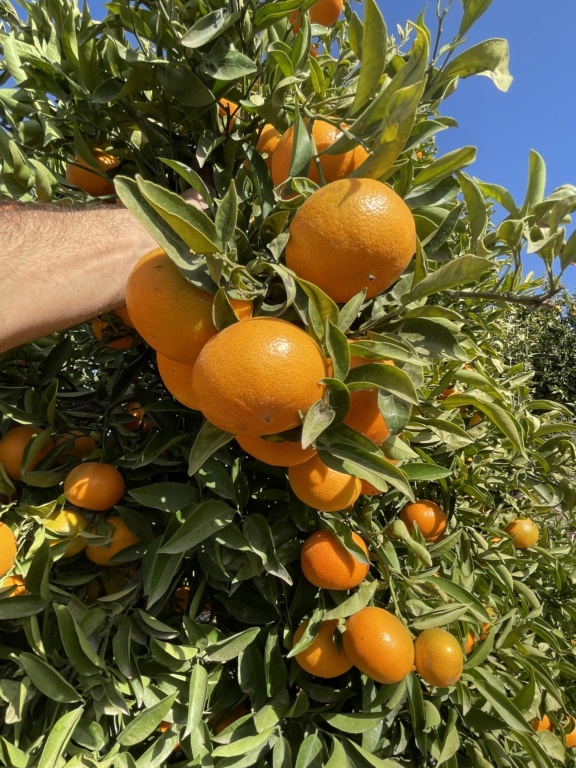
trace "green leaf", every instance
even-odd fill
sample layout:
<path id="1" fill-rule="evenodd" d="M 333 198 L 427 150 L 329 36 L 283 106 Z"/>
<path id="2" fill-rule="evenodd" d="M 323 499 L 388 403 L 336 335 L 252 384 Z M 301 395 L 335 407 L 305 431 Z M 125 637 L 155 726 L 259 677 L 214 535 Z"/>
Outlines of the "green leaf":
<path id="1" fill-rule="evenodd" d="M 63 605 L 54 604 L 54 609 L 58 622 L 62 644 L 69 660 L 78 672 L 83 675 L 102 674 L 108 667 L 93 649 L 89 641 L 67 607 Z"/>
<path id="2" fill-rule="evenodd" d="M 232 180 L 228 189 L 218 207 L 215 220 L 216 228 L 216 232 L 222 243 L 226 244 L 230 242 L 233 238 L 236 226 L 238 214 L 238 199 L 234 180 Z"/>
<path id="3" fill-rule="evenodd" d="M 463 0 L 464 12 L 458 34 L 461 38 L 470 28 L 486 11 L 490 6 L 493 0 Z"/>
<path id="4" fill-rule="evenodd" d="M 488 215 L 483 195 L 479 185 L 469 176 L 462 172 L 457 174 L 467 207 L 471 238 L 473 246 L 476 247 L 478 240 L 484 236 L 488 223 Z"/>
<path id="5" fill-rule="evenodd" d="M 410 318 L 403 321 L 401 326 L 402 338 L 411 343 L 418 354 L 435 358 L 444 356 L 466 362 L 470 357 L 460 345 L 451 330 L 439 322 L 426 318 Z"/>
<path id="6" fill-rule="evenodd" d="M 402 764 L 390 758 L 380 758 L 376 756 L 351 740 L 345 739 L 342 742 L 351 763 L 356 768 L 364 768 L 371 765 L 371 768 L 402 768 Z"/>
<path id="7" fill-rule="evenodd" d="M 139 504 L 145 507 L 159 510 L 168 513 L 173 514 L 190 505 L 199 501 L 199 495 L 196 489 L 187 484 L 170 482 L 161 482 L 128 490 L 127 493 Z"/>
<path id="8" fill-rule="evenodd" d="M 355 714 L 335 713 L 326 713 L 321 716 L 330 726 L 344 733 L 353 734 L 360 734 L 369 731 L 382 721 L 383 717 L 383 712 L 367 712 Z"/>
<path id="9" fill-rule="evenodd" d="M 477 151 L 475 147 L 463 147 L 463 148 L 451 151 L 428 165 L 415 177 L 412 189 L 411 196 L 414 196 L 414 191 L 421 187 L 429 187 L 434 185 L 439 181 L 459 171 L 464 167 L 469 165 L 475 161 Z"/>
<path id="10" fill-rule="evenodd" d="M 158 550 L 161 554 L 177 554 L 193 548 L 231 523 L 235 515 L 235 510 L 225 503 L 217 500 L 209 500 L 197 506 L 187 515 L 184 523 L 175 535 Z"/>
<path id="11" fill-rule="evenodd" d="M 445 409 L 458 408 L 464 406 L 472 406 L 486 415 L 492 422 L 511 442 L 515 449 L 519 451 L 523 456 L 526 456 L 526 450 L 524 444 L 524 438 L 522 429 L 517 419 L 503 408 L 492 402 L 467 394 L 454 394 L 445 399 L 442 404 Z"/>
<path id="12" fill-rule="evenodd" d="M 79 707 L 62 716 L 50 729 L 38 763 L 39 768 L 50 768 L 58 766 L 61 757 L 72 736 L 73 733 L 84 711 L 83 707 Z"/>
<path id="13" fill-rule="evenodd" d="M 485 258 L 469 254 L 454 259 L 426 276 L 407 294 L 402 297 L 402 301 L 405 306 L 430 295 L 449 289 L 472 282 L 476 282 L 480 276 L 495 269 L 497 265 Z"/>
<path id="14" fill-rule="evenodd" d="M 39 691 L 50 699 L 62 703 L 74 703 L 81 700 L 81 697 L 71 684 L 55 669 L 41 659 L 32 654 L 24 652 L 19 654 L 17 657 L 25 672 L 33 684 Z"/>
<path id="15" fill-rule="evenodd" d="M 323 621 L 342 618 L 346 618 L 352 615 L 368 605 L 371 601 L 380 584 L 377 580 L 370 582 L 363 582 L 355 593 L 331 610 L 327 611 L 323 616 Z"/>
<path id="16" fill-rule="evenodd" d="M 521 211 L 521 217 L 525 216 L 532 212 L 533 208 L 543 200 L 546 182 L 546 167 L 543 159 L 539 153 L 534 150 L 530 150 L 528 184 L 525 199 Z"/>
<path id="17" fill-rule="evenodd" d="M 432 567 L 432 558 L 426 547 L 420 544 L 412 538 L 406 526 L 402 520 L 396 519 L 385 528 L 385 533 L 392 539 L 397 538 L 404 542 L 415 554 L 426 567 Z"/>
<path id="18" fill-rule="evenodd" d="M 445 763 L 453 757 L 460 747 L 460 740 L 457 729 L 458 713 L 455 709 L 450 709 L 448 716 L 448 721 L 444 733 L 440 755 L 437 764 L 439 766 Z"/>
<path id="19" fill-rule="evenodd" d="M 509 56 L 509 49 L 508 42 L 504 39 L 490 39 L 476 45 L 465 51 L 450 61 L 433 80 L 432 87 L 436 88 L 446 84 L 456 78 L 464 78 L 476 75 L 486 76 L 491 79 L 499 90 L 505 92 L 509 89 L 513 79 L 510 75 L 508 70 Z"/>
<path id="20" fill-rule="evenodd" d="M 341 743 L 333 735 L 332 738 L 333 749 L 330 757 L 327 763 L 325 763 L 325 768 L 349 768 L 350 764 L 345 751 Z"/>
<path id="21" fill-rule="evenodd" d="M 478 691 L 483 697 L 503 719 L 511 729 L 521 732 L 527 733 L 531 733 L 531 729 L 522 715 L 512 701 L 488 682 L 482 674 L 481 668 L 466 672 L 466 677 L 470 678 Z"/>
<path id="22" fill-rule="evenodd" d="M 49 605 L 48 601 L 39 596 L 33 595 L 20 595 L 8 597 L 0 601 L 0 621 L 8 621 L 34 615 L 40 613 Z"/>
<path id="23" fill-rule="evenodd" d="M 358 389 L 369 389 L 375 387 L 390 393 L 400 399 L 415 405 L 418 405 L 418 398 L 411 380 L 403 370 L 391 365 L 369 363 L 350 370 L 346 379 L 346 383 L 351 391 Z"/>
<path id="24" fill-rule="evenodd" d="M 433 464 L 420 462 L 411 462 L 402 465 L 402 469 L 410 481 L 417 481 L 430 482 L 448 477 L 453 474 L 453 470 Z"/>
<path id="25" fill-rule="evenodd" d="M 232 13 L 227 7 L 223 7 L 210 12 L 198 19 L 188 31 L 180 38 L 180 43 L 186 47 L 195 49 L 203 46 L 216 38 L 237 21 L 240 16 L 238 12 Z"/>
<path id="26" fill-rule="evenodd" d="M 188 700 L 187 717 L 186 726 L 182 738 L 186 738 L 189 734 L 193 733 L 201 721 L 208 692 L 208 674 L 205 668 L 198 662 L 193 668 L 190 678 Z"/>
<path id="27" fill-rule="evenodd" d="M 295 768 L 322 768 L 323 762 L 323 743 L 316 733 L 312 733 L 304 739 L 300 746 L 297 756 Z"/>
<path id="28" fill-rule="evenodd" d="M 418 630 L 423 630 L 435 627 L 443 627 L 461 618 L 468 610 L 468 606 L 463 606 L 451 604 L 431 611 L 423 616 L 413 620 L 410 626 Z"/>
<path id="29" fill-rule="evenodd" d="M 237 757 L 244 755 L 263 746 L 276 729 L 276 726 L 265 730 L 261 733 L 237 739 L 228 744 L 216 747 L 211 754 L 212 757 L 220 757 L 224 758 Z"/>
<path id="30" fill-rule="evenodd" d="M 417 746 L 422 754 L 427 754 L 428 751 L 427 742 L 428 737 L 425 731 L 426 720 L 425 715 L 424 701 L 420 682 L 415 674 L 409 674 L 405 680 L 412 725 Z"/>
<path id="31" fill-rule="evenodd" d="M 202 61 L 199 65 L 198 70 L 199 74 L 220 81 L 232 81 L 255 73 L 258 69 L 253 60 L 244 54 L 236 50 L 228 43 L 222 37 L 216 44 L 210 53 L 204 55 Z"/>
<path id="32" fill-rule="evenodd" d="M 214 453 L 233 439 L 233 435 L 225 432 L 210 423 L 206 420 L 202 425 L 198 432 L 190 454 L 188 472 L 189 476 L 193 476 Z"/>
<path id="33" fill-rule="evenodd" d="M 364 19 L 362 31 L 361 65 L 354 100 L 350 109 L 350 115 L 356 115 L 375 95 L 385 66 L 387 49 L 387 32 L 385 23 L 380 10 L 374 0 L 364 0 Z"/>
<path id="34" fill-rule="evenodd" d="M 327 350 L 332 362 L 333 370 L 333 376 L 338 379 L 344 380 L 349 370 L 350 362 L 350 347 L 344 334 L 339 328 L 330 321 L 326 322 L 326 334 L 325 334 Z"/>
<path id="35" fill-rule="evenodd" d="M 260 627 L 254 627 L 226 638 L 210 646 L 206 649 L 206 655 L 209 660 L 219 662 L 226 662 L 238 657 L 242 651 L 255 640 L 260 631 Z"/>
<path id="36" fill-rule="evenodd" d="M 178 693 L 174 692 L 154 705 L 146 709 L 134 718 L 116 737 L 117 742 L 123 746 L 133 746 L 139 744 L 158 728 L 162 721 L 166 719 L 171 710 Z"/>

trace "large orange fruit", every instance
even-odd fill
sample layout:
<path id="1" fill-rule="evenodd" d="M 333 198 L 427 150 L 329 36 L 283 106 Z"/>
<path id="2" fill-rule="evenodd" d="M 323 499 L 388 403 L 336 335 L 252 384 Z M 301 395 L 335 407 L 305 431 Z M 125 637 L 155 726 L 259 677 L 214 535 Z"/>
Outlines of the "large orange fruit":
<path id="1" fill-rule="evenodd" d="M 259 136 L 256 146 L 257 151 L 264 156 L 264 159 L 269 170 L 271 172 L 272 156 L 281 138 L 280 132 L 271 124 L 267 122 L 264 126 Z"/>
<path id="2" fill-rule="evenodd" d="M 370 678 L 385 684 L 397 683 L 406 677 L 412 669 L 414 661 L 414 645 L 410 633 L 401 621 L 388 611 L 379 607 L 367 606 L 346 620 L 346 630 L 343 636 L 343 644 L 345 652 L 355 666 Z"/>
<path id="3" fill-rule="evenodd" d="M 134 327 L 130 319 L 126 305 L 112 310 L 112 313 L 118 317 L 127 328 L 132 328 Z"/>
<path id="4" fill-rule="evenodd" d="M 115 505 L 123 496 L 125 487 L 123 478 L 120 472 L 110 464 L 95 462 L 85 462 L 72 469 L 65 478 L 64 489 L 67 498 L 70 503 L 93 511 L 104 511 Z"/>
<path id="5" fill-rule="evenodd" d="M 320 630 L 310 645 L 294 657 L 299 665 L 307 672 L 320 678 L 334 678 L 347 672 L 353 665 L 346 655 L 343 649 L 338 649 L 333 638 L 335 630 L 339 620 L 330 620 L 322 623 Z M 296 630 L 294 634 L 294 646 L 298 643 L 310 622 L 306 619 Z"/>
<path id="6" fill-rule="evenodd" d="M 347 590 L 358 586 L 365 578 L 369 570 L 369 564 L 362 563 L 349 552 L 335 534 L 327 530 L 320 530 L 308 537 L 301 550 L 300 562 L 302 571 L 306 579 L 311 583 L 320 588 L 334 590 Z M 367 545 L 357 533 L 353 532 L 352 537 L 354 541 L 365 553 L 367 561 L 370 559 Z"/>
<path id="7" fill-rule="evenodd" d="M 411 535 L 414 529 L 414 524 L 417 524 L 425 540 L 429 542 L 435 542 L 442 538 L 446 528 L 446 515 L 442 509 L 434 502 L 427 500 L 420 500 L 407 504 L 402 510 L 399 517 L 405 524 Z"/>
<path id="8" fill-rule="evenodd" d="M 342 135 L 341 129 L 321 120 L 315 120 L 312 129 L 312 135 L 326 184 L 346 177 L 358 168 L 369 155 L 361 145 L 357 145 L 354 149 L 338 154 L 325 154 L 326 150 L 336 142 Z M 289 176 L 294 137 L 294 127 L 290 126 L 279 140 L 272 156 L 271 171 L 274 185 L 278 186 L 287 180 Z M 321 183 L 316 162 L 313 158 L 308 169 L 307 177 L 317 183 Z"/>
<path id="9" fill-rule="evenodd" d="M 300 206 L 290 225 L 290 235 L 286 248 L 286 263 L 298 276 L 315 284 L 337 302 L 346 302 L 365 288 L 368 298 L 374 297 L 393 284 L 404 271 L 411 260 L 416 248 L 416 233 L 414 219 L 407 205 L 391 188 L 376 180 L 355 178 L 336 181 L 317 190 Z"/>
<path id="10" fill-rule="evenodd" d="M 291 467 L 305 462 L 316 454 L 316 450 L 310 446 L 305 449 L 302 448 L 301 443 L 283 440 L 279 442 L 271 442 L 261 437 L 257 436 L 246 435 L 237 438 L 237 442 L 244 451 L 253 457 L 272 466 Z"/>
<path id="11" fill-rule="evenodd" d="M 88 526 L 87 519 L 80 513 L 69 509 L 65 509 L 54 512 L 45 519 L 44 524 L 47 529 L 62 536 L 62 539 L 70 542 L 63 555 L 64 559 L 72 556 L 82 551 L 86 545 L 86 541 L 83 537 L 79 535 L 81 531 L 86 530 Z M 49 541 L 51 546 L 57 544 L 59 539 Z"/>
<path id="12" fill-rule="evenodd" d="M 109 195 L 115 193 L 114 184 L 108 179 L 99 174 L 97 169 L 91 165 L 81 156 L 77 156 L 73 162 L 77 164 L 68 163 L 66 167 L 66 179 L 72 184 L 93 196 Z M 117 157 L 99 148 L 92 149 L 92 154 L 101 172 L 105 173 L 115 168 L 119 165 L 120 161 Z"/>
<path id="13" fill-rule="evenodd" d="M 343 0 L 318 0 L 309 10 L 309 18 L 311 24 L 319 24 L 326 27 L 331 26 L 336 23 L 343 9 Z M 300 11 L 295 11 L 290 15 L 289 20 L 293 25 L 292 27 L 294 34 L 301 28 Z"/>
<path id="14" fill-rule="evenodd" d="M 458 640 L 451 634 L 445 630 L 438 628 L 431 628 L 423 631 L 418 637 L 415 643 L 415 661 L 416 671 L 425 681 L 434 686 L 443 687 L 454 685 L 461 676 L 463 668 L 463 654 Z"/>
<path id="15" fill-rule="evenodd" d="M 217 332 L 212 320 L 213 295 L 196 287 L 185 278 L 165 252 L 161 249 L 155 249 L 142 257 L 130 273 L 126 288 L 126 301 L 130 318 L 139 334 L 157 351 L 174 361 L 192 365 L 205 344 Z M 240 320 L 252 315 L 252 302 L 231 299 L 230 302 Z"/>
<path id="16" fill-rule="evenodd" d="M 504 530 L 513 537 L 513 544 L 518 549 L 528 548 L 536 544 L 539 538 L 539 528 L 536 523 L 527 517 L 526 519 L 516 519 L 509 523 Z"/>
<path id="17" fill-rule="evenodd" d="M 390 431 L 378 405 L 378 389 L 363 389 L 350 392 L 350 408 L 344 420 L 345 424 L 371 440 L 375 445 L 380 446 L 390 435 Z"/>
<path id="18" fill-rule="evenodd" d="M 24 580 L 20 575 L 14 575 L 5 578 L 0 586 L 1 589 L 5 589 L 10 587 L 14 587 L 13 591 L 10 593 L 10 597 L 13 597 L 25 594 L 26 592 L 26 588 Z"/>
<path id="19" fill-rule="evenodd" d="M 13 567 L 17 550 L 16 540 L 9 526 L 4 523 L 0 522 L 0 578 L 2 577 Z"/>
<path id="20" fill-rule="evenodd" d="M 329 467 L 316 455 L 304 463 L 288 468 L 288 480 L 295 495 L 304 503 L 316 509 L 328 512 L 333 512 L 346 509 L 354 504 L 361 492 L 361 481 L 356 477 L 337 471 Z"/>
<path id="21" fill-rule="evenodd" d="M 300 425 L 302 415 L 323 395 L 324 385 L 319 382 L 326 374 L 325 358 L 319 346 L 309 335 L 295 325 L 280 319 L 259 317 L 229 326 L 213 337 L 202 349 L 194 366 L 192 386 L 193 398 L 206 418 L 214 425 L 237 436 L 276 434 Z"/>
<path id="22" fill-rule="evenodd" d="M 94 563 L 101 566 L 108 566 L 111 558 L 122 550 L 142 540 L 128 528 L 121 517 L 107 517 L 106 522 L 113 526 L 114 530 L 112 534 L 110 545 L 87 545 L 84 551 L 89 560 Z"/>
<path id="23" fill-rule="evenodd" d="M 177 362 L 172 360 L 158 352 L 157 359 L 158 372 L 168 392 L 174 396 L 177 401 L 188 408 L 198 410 L 198 406 L 192 395 L 192 379 L 193 365 Z"/>
<path id="24" fill-rule="evenodd" d="M 45 431 L 40 427 L 22 425 L 10 429 L 0 441 L 0 461 L 9 477 L 18 480 L 22 479 L 21 470 L 22 460 L 26 448 L 29 442 L 36 436 Z M 41 460 L 50 450 L 53 446 L 53 441 L 50 439 L 44 443 L 41 449 L 28 466 L 28 471 L 32 471 Z"/>

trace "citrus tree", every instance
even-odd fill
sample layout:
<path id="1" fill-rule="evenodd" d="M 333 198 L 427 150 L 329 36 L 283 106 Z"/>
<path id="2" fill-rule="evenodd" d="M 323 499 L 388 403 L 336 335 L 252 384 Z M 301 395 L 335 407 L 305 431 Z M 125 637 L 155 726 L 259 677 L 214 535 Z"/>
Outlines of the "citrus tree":
<path id="1" fill-rule="evenodd" d="M 463 0 L 459 31 L 453 40 L 443 40 L 444 10 L 439 2 L 432 30 L 422 14 L 392 39 L 373 0 L 360 9 L 327 2 L 110 2 L 101 22 L 66 0 L 22 2 L 22 11 L 1 0 L 0 190 L 6 198 L 29 204 L 106 204 L 118 198 L 151 233 L 160 246 L 137 263 L 126 286 L 127 307 L 2 356 L 0 468 L 0 644 L 1 763 L 19 768 L 188 766 L 302 768 L 361 766 L 574 766 L 576 700 L 573 640 L 576 555 L 572 527 L 573 415 L 566 405 L 533 397 L 530 371 L 504 357 L 505 325 L 513 307 L 535 307 L 553 298 L 576 247 L 563 226 L 575 205 L 574 187 L 564 186 L 545 198 L 545 163 L 532 152 L 525 200 L 464 171 L 475 160 L 473 146 L 438 156 L 434 136 L 454 124 L 443 105 L 462 78 L 485 74 L 503 91 L 509 86 L 507 43 L 499 38 L 467 48 L 466 33 L 491 3 Z M 549 289 L 523 274 L 522 253 L 527 249 L 541 257 Z M 193 208 L 180 196 L 193 188 L 204 206 Z"/>

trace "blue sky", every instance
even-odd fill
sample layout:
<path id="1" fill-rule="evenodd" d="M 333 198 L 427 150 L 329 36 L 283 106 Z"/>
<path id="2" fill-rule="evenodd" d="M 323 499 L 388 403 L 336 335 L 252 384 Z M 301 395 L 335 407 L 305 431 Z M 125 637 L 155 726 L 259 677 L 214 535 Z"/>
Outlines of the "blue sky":
<path id="1" fill-rule="evenodd" d="M 523 200 L 527 177 L 529 150 L 535 148 L 543 157 L 547 166 L 547 193 L 565 183 L 576 184 L 576 102 L 574 95 L 576 60 L 574 53 L 576 38 L 576 0 L 494 0 L 490 7 L 468 34 L 468 45 L 493 37 L 505 37 L 510 43 L 510 71 L 514 79 L 508 93 L 501 93 L 487 77 L 474 77 L 461 81 L 457 90 L 442 106 L 443 114 L 454 117 L 460 126 L 437 135 L 441 154 L 463 146 L 476 146 L 478 151 L 476 163 L 466 171 L 479 178 L 506 187 L 517 201 Z M 436 0 L 378 0 L 390 34 L 395 34 L 396 26 L 415 19 L 427 4 L 426 23 L 436 32 Z M 461 0 L 454 0 L 445 24 L 446 41 L 450 40 L 461 19 Z M 567 271 L 564 280 L 571 290 L 576 290 L 576 265 Z M 88 0 L 92 15 L 96 17 L 104 13 L 102 0 Z M 539 259 L 533 257 L 526 261 L 528 268 L 541 272 Z M 441 6 L 445 7 L 448 0 L 441 0 Z"/>

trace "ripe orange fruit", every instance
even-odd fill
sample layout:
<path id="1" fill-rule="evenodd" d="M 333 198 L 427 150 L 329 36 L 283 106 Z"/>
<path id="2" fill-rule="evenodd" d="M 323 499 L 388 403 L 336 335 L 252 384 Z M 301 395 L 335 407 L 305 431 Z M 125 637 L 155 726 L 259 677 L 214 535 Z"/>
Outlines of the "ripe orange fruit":
<path id="1" fill-rule="evenodd" d="M 355 390 L 350 393 L 350 408 L 344 420 L 345 424 L 358 432 L 379 446 L 390 436 L 390 432 L 378 405 L 378 388 L 371 389 Z"/>
<path id="2" fill-rule="evenodd" d="M 319 382 L 326 374 L 325 358 L 318 344 L 300 328 L 282 319 L 257 317 L 229 326 L 212 338 L 202 349 L 194 366 L 192 388 L 193 398 L 206 418 L 217 427 L 234 435 L 271 435 L 296 427 L 301 423 L 300 413 L 305 413 L 323 394 L 325 386 Z"/>
<path id="3" fill-rule="evenodd" d="M 482 423 L 483 419 L 481 415 L 477 412 L 476 412 L 474 413 L 473 413 L 468 423 L 468 426 L 471 427 L 475 426 L 478 424 Z"/>
<path id="4" fill-rule="evenodd" d="M 9 526 L 4 523 L 0 522 L 0 577 L 2 577 L 13 567 L 17 550 L 16 540 Z"/>
<path id="5" fill-rule="evenodd" d="M 237 104 L 225 98 L 221 98 L 219 101 L 219 105 L 218 109 L 220 117 L 223 119 L 225 126 L 225 132 L 230 134 L 233 130 L 235 125 L 237 115 L 239 108 Z"/>
<path id="6" fill-rule="evenodd" d="M 175 604 L 174 611 L 177 613 L 184 613 L 188 610 L 191 594 L 191 590 L 190 586 L 184 585 L 177 588 L 172 595 L 172 599 Z"/>
<path id="7" fill-rule="evenodd" d="M 155 249 L 143 256 L 130 272 L 126 288 L 126 302 L 130 317 L 138 333 L 157 351 L 174 361 L 192 365 L 205 344 L 217 331 L 212 321 L 213 295 L 196 287 L 185 278 L 165 252 L 161 249 Z M 252 315 L 252 302 L 231 299 L 230 303 L 240 320 Z"/>
<path id="8" fill-rule="evenodd" d="M 446 528 L 446 515 L 442 509 L 434 502 L 427 500 L 419 500 L 415 502 L 407 504 L 400 513 L 400 518 L 405 524 L 409 532 L 412 534 L 416 522 L 425 540 L 429 542 L 435 542 L 442 538 Z"/>
<path id="9" fill-rule="evenodd" d="M 145 417 L 145 411 L 139 402 L 133 401 L 123 405 L 123 409 L 131 416 L 133 417 L 130 421 L 122 423 L 123 428 L 129 431 L 138 431 L 141 427 L 144 431 L 148 431 L 155 425 L 150 421 L 144 421 Z"/>
<path id="10" fill-rule="evenodd" d="M 333 638 L 334 632 L 338 624 L 338 620 L 330 620 L 322 623 L 320 630 L 311 644 L 295 656 L 297 662 L 307 673 L 323 678 L 333 678 L 344 674 L 353 666 L 343 650 L 337 648 Z M 296 645 L 304 633 L 310 621 L 306 620 L 299 625 L 294 634 L 294 645 Z"/>
<path id="11" fill-rule="evenodd" d="M 567 748 L 571 748 L 576 747 L 576 720 L 573 716 L 569 716 L 569 718 L 564 725 L 564 729 L 568 728 L 572 729 L 568 731 L 565 730 L 566 745 Z"/>
<path id="12" fill-rule="evenodd" d="M 198 406 L 192 395 L 192 379 L 193 365 L 177 362 L 172 360 L 158 352 L 156 357 L 159 374 L 168 392 L 174 396 L 177 401 L 191 409 L 198 410 Z"/>
<path id="13" fill-rule="evenodd" d="M 513 544 L 518 549 L 523 549 L 528 548 L 536 544 L 539 538 L 539 529 L 538 525 L 528 518 L 524 519 L 516 519 L 510 522 L 505 528 L 505 532 L 513 536 Z"/>
<path id="14" fill-rule="evenodd" d="M 83 455 L 97 449 L 97 444 L 95 439 L 89 435 L 85 434 L 79 430 L 73 430 L 60 436 L 56 441 L 56 446 L 67 443 L 68 447 L 60 455 L 59 462 L 64 463 L 65 459 L 62 457 L 82 458 Z"/>
<path id="15" fill-rule="evenodd" d="M 120 350 L 124 351 L 129 349 L 136 343 L 136 339 L 131 336 L 121 336 L 105 341 L 105 344 L 109 349 Z M 110 324 L 99 318 L 95 318 L 91 324 L 92 331 L 95 337 L 98 341 L 102 341 L 107 330 L 107 329 L 111 328 Z"/>
<path id="16" fill-rule="evenodd" d="M 333 155 L 324 153 L 342 136 L 342 129 L 321 120 L 315 120 L 312 129 L 312 135 L 326 184 L 346 177 L 359 167 L 369 155 L 360 144 L 349 151 Z M 289 177 L 294 135 L 294 127 L 290 126 L 279 140 L 272 156 L 271 169 L 273 182 L 276 187 L 286 181 Z M 321 183 L 316 162 L 313 158 L 310 164 L 307 174 L 308 178 L 315 182 Z"/>
<path id="17" fill-rule="evenodd" d="M 423 631 L 418 637 L 415 643 L 415 661 L 416 671 L 425 681 L 434 686 L 445 687 L 455 684 L 462 674 L 463 666 L 463 654 L 459 643 L 455 637 L 445 630 L 438 628 L 431 628 Z"/>
<path id="18" fill-rule="evenodd" d="M 281 136 L 280 132 L 270 123 L 266 123 L 263 128 L 258 139 L 256 146 L 257 151 L 264 156 L 265 161 L 269 171 L 271 171 L 272 156 L 280 140 Z"/>
<path id="19" fill-rule="evenodd" d="M 26 592 L 26 588 L 24 580 L 20 575 L 15 575 L 6 577 L 0 586 L 0 588 L 5 589 L 9 587 L 15 587 L 9 596 L 13 597 L 25 594 Z"/>
<path id="20" fill-rule="evenodd" d="M 443 390 L 441 394 L 439 396 L 439 400 L 443 401 L 452 395 L 455 394 L 456 390 L 454 388 L 450 387 Z"/>
<path id="21" fill-rule="evenodd" d="M 310 460 L 288 468 L 288 480 L 294 494 L 304 503 L 316 509 L 328 512 L 333 512 L 346 509 L 354 504 L 361 492 L 361 482 L 357 477 L 343 473 L 329 467 L 315 454 Z"/>
<path id="22" fill-rule="evenodd" d="M 125 487 L 123 478 L 119 471 L 110 464 L 95 462 L 85 462 L 72 469 L 65 478 L 64 485 L 64 490 L 69 503 L 94 511 L 104 511 L 115 505 L 123 496 Z"/>
<path id="23" fill-rule="evenodd" d="M 45 527 L 52 532 L 61 534 L 64 539 L 71 542 L 64 552 L 63 557 L 67 558 L 79 553 L 86 547 L 86 540 L 79 535 L 81 531 L 86 530 L 88 526 L 87 520 L 81 513 L 68 509 L 56 511 L 47 517 L 44 522 Z M 58 543 L 58 540 L 51 540 L 50 545 L 52 546 Z"/>
<path id="24" fill-rule="evenodd" d="M 317 190 L 300 206 L 290 225 L 289 232 L 290 236 L 286 248 L 286 265 L 300 277 L 317 285 L 336 302 L 346 302 L 365 288 L 369 299 L 376 296 L 394 283 L 412 259 L 416 245 L 416 233 L 414 219 L 407 205 L 392 189 L 377 180 L 353 178 L 336 181 Z"/>
<path id="25" fill-rule="evenodd" d="M 134 327 L 130 319 L 126 305 L 111 311 L 112 313 L 118 317 L 126 327 L 130 328 Z"/>
<path id="26" fill-rule="evenodd" d="M 336 23 L 343 9 L 343 0 L 318 0 L 309 10 L 309 18 L 311 24 L 319 24 L 326 27 L 331 26 Z M 295 11 L 290 15 L 289 19 L 292 24 L 292 29 L 294 33 L 299 31 L 301 24 L 300 11 Z"/>
<path id="27" fill-rule="evenodd" d="M 412 669 L 414 661 L 414 645 L 409 631 L 399 619 L 386 610 L 378 607 L 367 606 L 346 620 L 346 630 L 343 636 L 343 646 L 348 657 L 358 669 L 372 679 L 385 684 L 397 683 L 406 677 Z"/>
<path id="28" fill-rule="evenodd" d="M 253 457 L 272 466 L 291 467 L 305 462 L 316 455 L 316 450 L 311 445 L 305 449 L 302 448 L 301 443 L 285 441 L 277 442 L 271 442 L 257 436 L 246 435 L 237 438 L 237 442 L 244 451 Z"/>
<path id="29" fill-rule="evenodd" d="M 142 540 L 128 528 L 121 517 L 107 517 L 105 521 L 114 527 L 110 544 L 108 545 L 87 545 L 84 551 L 89 560 L 94 563 L 101 566 L 108 566 L 110 559 L 122 550 Z"/>
<path id="30" fill-rule="evenodd" d="M 22 461 L 25 450 L 29 442 L 36 436 L 44 431 L 41 427 L 21 425 L 10 429 L 0 441 L 0 463 L 2 463 L 6 472 L 10 478 L 18 480 L 22 479 L 21 470 Z M 53 441 L 49 439 L 30 463 L 28 467 L 28 471 L 32 471 L 36 466 L 47 454 L 53 446 Z"/>
<path id="31" fill-rule="evenodd" d="M 477 639 L 475 634 L 473 630 L 469 628 L 466 639 L 465 651 L 466 649 L 466 654 L 470 654 L 477 643 Z"/>
<path id="32" fill-rule="evenodd" d="M 303 574 L 308 581 L 319 588 L 334 590 L 347 590 L 358 586 L 365 578 L 369 570 L 369 564 L 359 562 L 344 546 L 333 532 L 326 530 L 322 530 L 314 533 L 308 537 L 301 550 L 300 563 Z M 354 541 L 365 553 L 367 561 L 370 559 L 367 545 L 357 533 L 353 532 L 352 537 Z"/>
<path id="33" fill-rule="evenodd" d="M 95 167 L 90 164 L 81 156 L 77 156 L 74 161 L 77 165 L 68 162 L 66 169 L 66 179 L 72 184 L 93 196 L 109 195 L 115 193 L 114 184 L 109 180 L 100 175 Z M 90 150 L 100 170 L 105 173 L 115 168 L 119 165 L 120 161 L 117 157 L 99 148 Z"/>
<path id="34" fill-rule="evenodd" d="M 536 717 L 531 721 L 531 725 L 534 731 L 553 731 L 553 726 L 551 721 L 547 714 L 544 714 L 542 718 Z"/>

